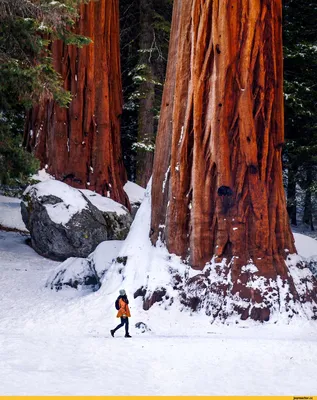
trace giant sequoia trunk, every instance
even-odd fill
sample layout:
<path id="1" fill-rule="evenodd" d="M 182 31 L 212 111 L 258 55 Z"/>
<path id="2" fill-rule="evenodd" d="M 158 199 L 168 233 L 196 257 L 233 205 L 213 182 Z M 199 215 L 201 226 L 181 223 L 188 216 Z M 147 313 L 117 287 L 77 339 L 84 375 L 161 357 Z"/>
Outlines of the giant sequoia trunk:
<path id="1" fill-rule="evenodd" d="M 296 252 L 287 214 L 282 178 L 281 152 L 284 140 L 283 119 L 283 71 L 281 21 L 282 0 L 175 0 L 166 84 L 164 91 L 153 173 L 151 239 L 154 244 L 160 239 L 165 242 L 169 251 L 182 257 L 195 269 L 202 270 L 212 259 L 216 270 L 199 275 L 189 282 L 192 294 L 200 285 L 205 299 L 210 288 L 212 298 L 217 293 L 217 304 L 210 308 L 212 313 L 226 315 L 226 297 L 236 300 L 234 310 L 244 318 L 267 320 L 278 298 L 281 306 L 289 300 L 282 298 L 281 287 L 286 288 L 293 300 L 303 301 L 296 289 L 285 262 L 287 255 Z M 208 279 L 214 272 L 219 278 Z"/>
<path id="2" fill-rule="evenodd" d="M 43 166 L 47 165 L 47 171 L 60 180 L 79 188 L 88 188 L 129 206 L 127 197 L 123 189 L 123 184 L 127 181 L 121 153 L 120 134 L 120 117 L 122 110 L 122 96 L 119 43 L 119 17 L 118 0 L 100 0 L 86 5 L 81 5 L 80 16 L 76 29 L 77 33 L 90 37 L 94 43 L 81 49 L 71 46 L 67 46 L 61 41 L 54 41 L 52 51 L 55 69 L 61 74 L 64 81 L 64 87 L 72 93 L 73 99 L 68 109 L 61 108 L 53 101 L 47 101 L 32 110 L 29 116 L 26 129 L 25 144 L 40 160 Z"/>

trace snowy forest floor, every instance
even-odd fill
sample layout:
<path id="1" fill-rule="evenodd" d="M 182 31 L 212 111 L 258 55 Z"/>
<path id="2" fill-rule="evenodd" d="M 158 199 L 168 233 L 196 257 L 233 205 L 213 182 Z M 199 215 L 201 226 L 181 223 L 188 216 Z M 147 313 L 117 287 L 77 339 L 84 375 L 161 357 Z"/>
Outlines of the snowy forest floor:
<path id="1" fill-rule="evenodd" d="M 58 264 L 37 255 L 25 242 L 26 237 L 18 233 L 0 231 L 0 395 L 7 395 L 317 395 L 317 324 L 305 322 L 291 325 L 251 325 L 237 326 L 211 325 L 204 315 L 194 315 L 165 311 L 155 306 L 148 312 L 138 311 L 132 306 L 132 317 L 130 322 L 132 339 L 125 339 L 123 330 L 118 331 L 114 339 L 108 331 L 117 324 L 113 302 L 104 289 L 89 294 L 71 289 L 57 292 L 44 288 L 47 277 Z M 140 333 L 133 325 L 142 320 L 151 328 L 151 332 Z"/>

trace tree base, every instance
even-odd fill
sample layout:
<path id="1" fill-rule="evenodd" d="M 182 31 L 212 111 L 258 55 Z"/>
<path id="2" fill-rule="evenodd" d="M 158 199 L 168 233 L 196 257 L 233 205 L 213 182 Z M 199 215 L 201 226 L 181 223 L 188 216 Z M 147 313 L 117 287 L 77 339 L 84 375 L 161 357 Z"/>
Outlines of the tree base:
<path id="1" fill-rule="evenodd" d="M 306 263 L 298 256 L 294 255 L 287 258 L 286 263 L 288 270 L 288 276 L 284 279 L 279 276 L 274 279 L 256 275 L 258 271 L 255 265 L 248 265 L 242 269 L 239 278 L 233 283 L 231 263 L 227 263 L 225 259 L 220 263 L 213 262 L 206 265 L 203 271 L 198 273 L 187 267 L 181 272 L 170 269 L 171 282 L 154 290 L 150 290 L 144 286 L 136 291 L 134 297 L 143 297 L 143 307 L 146 311 L 156 303 L 167 308 L 177 305 L 182 309 L 186 309 L 193 312 L 203 312 L 212 319 L 212 323 L 219 320 L 219 322 L 252 320 L 260 322 L 277 322 L 278 320 L 289 321 L 297 317 L 309 320 L 317 320 L 317 281 Z"/>

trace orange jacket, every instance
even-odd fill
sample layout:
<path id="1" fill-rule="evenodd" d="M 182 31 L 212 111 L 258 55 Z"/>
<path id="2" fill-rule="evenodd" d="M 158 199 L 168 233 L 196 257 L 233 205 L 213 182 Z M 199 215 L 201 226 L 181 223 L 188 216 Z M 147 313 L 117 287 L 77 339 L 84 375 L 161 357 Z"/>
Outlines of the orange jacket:
<path id="1" fill-rule="evenodd" d="M 124 315 L 128 317 L 132 317 L 131 316 L 128 304 L 124 302 L 122 298 L 120 298 L 119 301 L 119 306 L 120 308 L 117 314 L 117 318 L 119 318 L 123 316 Z"/>

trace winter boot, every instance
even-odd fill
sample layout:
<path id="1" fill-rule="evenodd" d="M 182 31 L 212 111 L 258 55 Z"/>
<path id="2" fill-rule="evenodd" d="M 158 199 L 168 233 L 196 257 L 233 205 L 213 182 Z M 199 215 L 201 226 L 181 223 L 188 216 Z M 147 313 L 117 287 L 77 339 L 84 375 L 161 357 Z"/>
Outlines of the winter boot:
<path id="1" fill-rule="evenodd" d="M 131 337 L 128 332 L 127 334 L 125 334 L 126 339 L 127 338 L 131 338 Z"/>
<path id="2" fill-rule="evenodd" d="M 111 336 L 114 337 L 115 330 L 110 330 Z"/>

